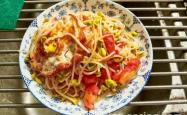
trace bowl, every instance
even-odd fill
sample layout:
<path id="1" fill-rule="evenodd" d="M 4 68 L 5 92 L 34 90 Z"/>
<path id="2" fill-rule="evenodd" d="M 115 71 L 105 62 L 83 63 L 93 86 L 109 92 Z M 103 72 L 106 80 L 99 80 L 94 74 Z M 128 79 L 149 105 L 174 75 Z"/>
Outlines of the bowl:
<path id="1" fill-rule="evenodd" d="M 107 114 L 112 112 L 126 105 L 134 99 L 140 92 L 143 88 L 147 81 L 148 81 L 152 66 L 153 58 L 153 54 L 151 41 L 147 31 L 139 19 L 132 13 L 126 8 L 118 4 L 108 0 L 65 0 L 59 3 L 58 3 L 47 9 L 43 12 L 35 19 L 32 22 L 25 33 L 20 47 L 19 62 L 23 80 L 30 91 L 40 102 L 49 108 L 53 110 L 62 114 L 76 114 L 74 115 L 81 114 L 87 115 L 102 114 Z M 72 104 L 67 102 L 61 102 L 61 100 L 48 95 L 43 87 L 39 85 L 31 78 L 31 74 L 29 68 L 24 60 L 29 50 L 31 44 L 32 38 L 39 27 L 41 26 L 44 19 L 49 18 L 55 15 L 58 19 L 62 16 L 67 14 L 70 10 L 71 12 L 86 11 L 90 11 L 95 12 L 100 11 L 107 15 L 112 17 L 114 16 L 121 20 L 121 21 L 126 23 L 129 30 L 136 31 L 139 33 L 140 44 L 142 44 L 141 50 L 143 50 L 146 52 L 144 58 L 141 58 L 141 65 L 137 73 L 137 77 L 128 84 L 125 88 L 121 90 L 116 94 L 112 96 L 108 96 L 104 98 L 95 104 L 95 108 L 91 111 L 87 111 L 83 106 L 81 102 L 77 105 Z"/>

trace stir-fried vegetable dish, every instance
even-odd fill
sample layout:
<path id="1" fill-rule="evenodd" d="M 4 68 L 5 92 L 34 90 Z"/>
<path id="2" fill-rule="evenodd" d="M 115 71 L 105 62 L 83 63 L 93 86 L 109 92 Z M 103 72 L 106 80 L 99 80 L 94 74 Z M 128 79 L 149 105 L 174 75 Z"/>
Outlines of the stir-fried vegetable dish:
<path id="1" fill-rule="evenodd" d="M 138 39 L 138 32 L 134 31 L 129 31 L 126 29 L 126 25 L 116 18 L 114 17 L 109 17 L 100 12 L 94 13 L 86 11 L 82 12 L 77 12 L 76 14 L 70 13 L 61 17 L 57 19 L 55 16 L 49 19 L 45 19 L 42 25 L 38 29 L 33 37 L 29 52 L 25 60 L 30 68 L 32 75 L 32 79 L 42 86 L 54 96 L 59 98 L 63 101 L 68 101 L 74 104 L 78 104 L 81 98 L 83 102 L 86 109 L 89 110 L 94 109 L 94 104 L 100 98 L 104 97 L 109 94 L 114 94 L 118 91 L 123 88 L 132 80 L 136 77 L 140 64 L 140 60 L 144 55 L 144 51 L 140 50 L 140 46 L 136 39 Z"/>

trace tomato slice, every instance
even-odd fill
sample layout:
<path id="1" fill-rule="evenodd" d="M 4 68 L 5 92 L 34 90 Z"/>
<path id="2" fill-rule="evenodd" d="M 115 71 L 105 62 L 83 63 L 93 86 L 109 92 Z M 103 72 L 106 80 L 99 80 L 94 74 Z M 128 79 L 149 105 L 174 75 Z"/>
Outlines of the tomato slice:
<path id="1" fill-rule="evenodd" d="M 86 38 L 82 29 L 81 29 L 79 33 L 79 39 L 81 43 L 84 43 L 86 39 Z"/>
<path id="2" fill-rule="evenodd" d="M 85 92 L 83 99 L 83 101 L 84 105 L 87 110 L 92 110 L 94 108 L 94 104 L 97 98 L 97 96 L 87 92 Z"/>
<path id="3" fill-rule="evenodd" d="M 89 110 L 93 109 L 94 108 L 94 104 L 97 98 L 98 92 L 99 94 L 99 89 L 97 85 L 96 84 L 92 84 L 87 86 L 86 86 L 84 95 L 83 100 L 84 106 Z"/>
<path id="4" fill-rule="evenodd" d="M 134 60 L 130 60 L 122 71 L 112 76 L 112 79 L 123 85 L 127 84 L 129 82 L 135 78 L 138 68 L 140 64 L 140 60 L 138 59 L 132 59 Z"/>
<path id="5" fill-rule="evenodd" d="M 122 73 L 120 78 L 119 81 L 120 84 L 125 84 L 134 79 L 137 72 L 138 68 L 140 64 L 140 60 L 138 59 L 133 59 L 129 61 L 126 66 Z"/>
<path id="6" fill-rule="evenodd" d="M 74 54 L 75 64 L 76 64 L 80 62 L 83 58 L 83 54 L 82 56 L 80 53 L 76 53 Z"/>
<path id="7" fill-rule="evenodd" d="M 104 34 L 103 41 L 104 39 L 104 44 L 106 48 L 108 53 L 110 53 L 114 51 L 115 51 L 115 43 L 114 38 L 112 34 L 106 34 L 105 36 Z"/>
<path id="8" fill-rule="evenodd" d="M 121 72 L 114 74 L 111 76 L 112 80 L 119 81 L 122 71 Z"/>
<path id="9" fill-rule="evenodd" d="M 137 71 L 134 70 L 130 71 L 126 71 L 122 72 L 121 77 L 120 75 L 119 83 L 123 85 L 127 84 L 129 82 L 135 78 L 136 72 Z"/>
<path id="10" fill-rule="evenodd" d="M 100 79 L 104 81 L 106 78 L 107 80 L 107 74 L 106 69 L 102 68 L 101 70 L 101 74 Z"/>
<path id="11" fill-rule="evenodd" d="M 84 84 L 85 85 L 96 84 L 97 80 L 97 79 L 96 75 L 84 75 L 82 81 Z"/>
<path id="12" fill-rule="evenodd" d="M 138 68 L 140 64 L 140 60 L 138 59 L 134 59 L 130 60 L 127 64 L 127 66 L 136 66 L 134 67 Z"/>
<path id="13" fill-rule="evenodd" d="M 87 86 L 86 85 L 85 92 L 88 92 L 95 95 L 98 95 L 99 89 L 97 85 L 96 84 L 92 84 Z"/>
<path id="14" fill-rule="evenodd" d="M 120 67 L 119 63 L 115 62 L 112 58 L 112 60 L 110 60 L 107 62 L 108 66 L 112 68 L 112 69 L 119 70 L 120 68 Z"/>

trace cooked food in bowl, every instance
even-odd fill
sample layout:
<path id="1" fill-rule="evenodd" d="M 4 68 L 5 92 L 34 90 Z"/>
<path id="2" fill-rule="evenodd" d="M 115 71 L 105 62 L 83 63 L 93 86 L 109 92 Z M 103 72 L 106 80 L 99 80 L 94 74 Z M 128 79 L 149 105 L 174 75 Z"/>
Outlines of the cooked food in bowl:
<path id="1" fill-rule="evenodd" d="M 105 15 L 101 12 L 93 13 L 94 12 L 82 11 L 84 12 L 70 13 L 59 18 L 53 17 L 49 19 L 44 20 L 43 24 L 38 29 L 32 39 L 32 43 L 29 50 L 28 54 L 25 60 L 30 68 L 32 75 L 32 79 L 49 91 L 52 96 L 60 98 L 63 101 L 68 101 L 74 104 L 78 104 L 80 99 L 82 100 L 86 109 L 90 110 L 94 108 L 94 103 L 101 98 L 106 96 L 110 94 L 114 94 L 118 91 L 126 86 L 129 82 L 135 78 L 140 65 L 140 60 L 144 55 L 145 52 L 141 50 L 141 44 L 139 44 L 138 32 L 134 31 L 129 31 L 126 27 L 121 21 L 114 17 L 110 17 Z"/>

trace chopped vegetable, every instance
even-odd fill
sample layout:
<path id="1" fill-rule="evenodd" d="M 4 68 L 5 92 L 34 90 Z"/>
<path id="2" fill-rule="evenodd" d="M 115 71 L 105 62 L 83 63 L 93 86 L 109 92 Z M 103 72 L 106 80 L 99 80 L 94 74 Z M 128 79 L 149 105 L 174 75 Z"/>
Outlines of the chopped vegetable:
<path id="1" fill-rule="evenodd" d="M 97 25 L 103 20 L 104 20 L 104 14 L 102 12 L 98 12 L 96 16 L 95 17 L 94 24 Z"/>
<path id="2" fill-rule="evenodd" d="M 99 54 L 104 57 L 105 55 L 106 57 L 107 53 L 105 49 L 104 48 L 100 48 L 99 50 Z"/>
<path id="3" fill-rule="evenodd" d="M 74 86 L 79 86 L 80 84 L 77 79 L 74 79 L 69 82 Z"/>
<path id="4" fill-rule="evenodd" d="M 124 59 L 121 57 L 115 57 L 113 58 L 114 62 L 118 63 L 122 61 Z"/>
<path id="5" fill-rule="evenodd" d="M 94 108 L 94 104 L 97 98 L 97 96 L 87 92 L 85 92 L 83 99 L 84 106 L 89 110 L 92 110 Z"/>
<path id="6" fill-rule="evenodd" d="M 88 71 L 92 71 L 98 66 L 95 64 L 88 64 L 87 67 Z"/>
<path id="7" fill-rule="evenodd" d="M 91 20 L 86 20 L 85 22 L 84 20 L 84 24 L 89 26 L 93 25 L 93 21 Z"/>
<path id="8" fill-rule="evenodd" d="M 105 83 L 107 87 L 112 88 L 117 86 L 117 84 L 114 80 L 110 79 L 106 79 L 108 80 L 105 80 Z"/>
<path id="9" fill-rule="evenodd" d="M 99 89 L 97 85 L 95 84 L 91 84 L 87 86 L 86 85 L 85 91 L 89 93 L 91 93 L 95 95 L 98 95 L 99 91 Z"/>
<path id="10" fill-rule="evenodd" d="M 48 18 L 44 18 L 43 24 L 44 23 L 45 23 L 49 21 L 49 19 Z"/>
<path id="11" fill-rule="evenodd" d="M 102 19 L 106 19 L 105 18 L 104 14 L 100 11 L 98 12 L 97 13 L 98 16 L 102 17 Z"/>
<path id="12" fill-rule="evenodd" d="M 116 81 L 119 81 L 120 77 L 121 77 L 122 71 L 119 72 L 111 76 L 112 79 Z"/>
<path id="13" fill-rule="evenodd" d="M 42 84 L 42 82 L 38 77 L 36 73 L 33 73 L 31 76 L 33 80 L 35 80 L 38 84 Z"/>
<path id="14" fill-rule="evenodd" d="M 25 62 L 28 62 L 29 60 L 29 55 L 26 55 L 25 58 Z"/>
<path id="15" fill-rule="evenodd" d="M 120 75 L 120 77 L 118 81 L 120 84 L 125 85 L 126 84 L 133 79 L 134 79 L 135 76 L 137 72 L 137 70 L 140 64 L 140 60 L 138 59 L 134 59 L 130 61 L 129 61 L 124 69 L 120 74 L 119 77 Z"/>
<path id="16" fill-rule="evenodd" d="M 100 79 L 103 81 L 105 81 L 106 78 L 107 80 L 107 74 L 106 69 L 101 69 L 101 75 Z"/>
<path id="17" fill-rule="evenodd" d="M 109 66 L 110 67 L 114 69 L 115 70 L 119 70 L 120 69 L 120 65 L 119 62 L 114 61 L 114 59 L 113 59 L 111 60 L 110 60 L 107 62 Z"/>
<path id="18" fill-rule="evenodd" d="M 135 70 L 130 71 L 126 71 L 124 70 L 121 75 L 119 81 L 120 84 L 125 85 L 129 82 L 135 78 L 136 72 Z"/>
<path id="19" fill-rule="evenodd" d="M 122 32 L 118 31 L 114 33 L 114 35 L 117 41 L 119 38 L 117 37 L 119 37 L 121 33 Z"/>
<path id="20" fill-rule="evenodd" d="M 37 75 L 36 73 L 32 73 L 32 76 L 31 74 L 32 79 L 34 79 L 38 76 Z"/>
<path id="21" fill-rule="evenodd" d="M 130 60 L 127 64 L 127 66 L 135 66 L 136 68 L 134 69 L 138 69 L 138 68 L 140 64 L 140 59 L 134 59 Z"/>
<path id="22" fill-rule="evenodd" d="M 139 57 L 143 57 L 144 55 L 144 51 L 137 51 L 137 53 L 136 53 Z"/>
<path id="23" fill-rule="evenodd" d="M 132 32 L 127 32 L 124 34 L 127 39 L 133 39 L 134 38 L 131 33 Z"/>
<path id="24" fill-rule="evenodd" d="M 132 36 L 136 37 L 137 35 L 138 37 L 138 33 L 136 32 L 131 32 Z"/>
<path id="25" fill-rule="evenodd" d="M 76 98 L 71 98 L 72 103 L 75 105 L 77 105 L 80 101 L 80 99 Z"/>
<path id="26" fill-rule="evenodd" d="M 102 91 L 106 91 L 108 88 L 104 85 L 102 85 L 101 88 Z"/>
<path id="27" fill-rule="evenodd" d="M 48 45 L 45 44 L 44 47 L 44 49 L 46 53 L 54 53 L 55 52 L 57 47 L 55 43 L 51 43 Z"/>
<path id="28" fill-rule="evenodd" d="M 105 34 L 103 38 L 105 46 L 108 52 L 109 53 L 113 52 L 115 49 L 115 44 L 114 40 L 113 35 L 109 34 L 106 35 Z"/>
<path id="29" fill-rule="evenodd" d="M 97 78 L 96 75 L 91 75 L 87 76 L 89 75 L 84 75 L 82 80 L 84 81 L 82 82 L 86 85 L 95 84 L 97 82 Z"/>

